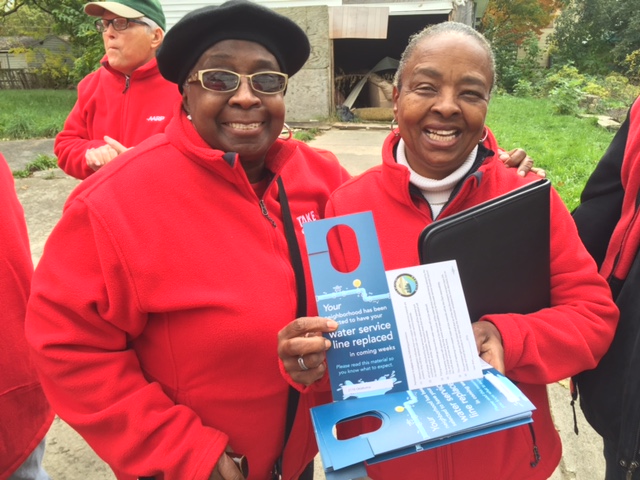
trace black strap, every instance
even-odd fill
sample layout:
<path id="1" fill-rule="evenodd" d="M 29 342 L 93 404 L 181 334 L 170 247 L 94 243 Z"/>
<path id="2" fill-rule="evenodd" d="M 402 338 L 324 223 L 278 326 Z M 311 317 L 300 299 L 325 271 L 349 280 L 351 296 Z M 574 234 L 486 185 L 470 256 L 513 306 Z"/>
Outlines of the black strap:
<path id="1" fill-rule="evenodd" d="M 279 198 L 281 206 L 286 239 L 296 281 L 297 301 L 297 309 L 296 318 L 307 315 L 306 288 L 305 277 L 303 263 L 287 198 L 283 183 L 281 177 L 277 177 L 277 181 L 279 192 Z M 286 446 L 289 437 L 293 426 L 297 409 L 299 398 L 299 391 L 289 386 L 284 442 L 283 446 Z M 282 473 L 282 456 L 280 456 L 277 461 L 274 467 L 274 478 L 278 478 Z M 302 478 L 312 478 L 313 474 L 313 462 L 306 467 Z M 139 480 L 152 479 L 155 477 L 139 477 Z"/>
<path id="2" fill-rule="evenodd" d="M 297 302 L 297 309 L 296 318 L 307 315 L 306 289 L 304 269 L 302 259 L 284 186 L 281 177 L 277 177 L 277 182 L 279 191 L 279 195 L 286 238 L 290 257 L 296 280 Z M 299 399 L 299 391 L 290 386 L 289 390 L 285 428 L 284 445 L 286 445 L 290 435 L 295 417 Z M 282 457 L 281 455 L 276 464 L 276 473 L 281 476 L 282 470 Z"/>
<path id="3" fill-rule="evenodd" d="M 301 317 L 307 315 L 306 292 L 305 277 L 302 259 L 289 206 L 287 197 L 281 177 L 277 177 L 277 181 L 279 190 L 279 198 L 281 206 L 286 238 L 290 256 L 296 279 L 296 288 L 298 301 L 296 317 Z"/>

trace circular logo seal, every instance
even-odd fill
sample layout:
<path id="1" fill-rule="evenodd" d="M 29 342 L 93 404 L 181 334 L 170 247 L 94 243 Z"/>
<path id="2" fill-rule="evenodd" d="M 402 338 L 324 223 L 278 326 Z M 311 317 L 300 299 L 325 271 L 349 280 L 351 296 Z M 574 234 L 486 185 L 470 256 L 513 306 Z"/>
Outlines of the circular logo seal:
<path id="1" fill-rule="evenodd" d="M 397 293 L 405 297 L 409 297 L 413 295 L 417 290 L 418 285 L 416 279 L 413 275 L 407 274 L 402 274 L 397 277 L 394 282 L 394 287 Z"/>

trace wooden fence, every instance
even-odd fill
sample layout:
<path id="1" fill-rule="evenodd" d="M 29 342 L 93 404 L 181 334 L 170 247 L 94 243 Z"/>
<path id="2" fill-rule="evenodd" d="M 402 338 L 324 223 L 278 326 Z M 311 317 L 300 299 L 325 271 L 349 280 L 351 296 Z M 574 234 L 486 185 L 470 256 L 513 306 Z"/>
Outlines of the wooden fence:
<path id="1" fill-rule="evenodd" d="M 40 88 L 40 83 L 37 75 L 24 69 L 0 69 L 0 90 L 5 89 L 33 89 Z"/>

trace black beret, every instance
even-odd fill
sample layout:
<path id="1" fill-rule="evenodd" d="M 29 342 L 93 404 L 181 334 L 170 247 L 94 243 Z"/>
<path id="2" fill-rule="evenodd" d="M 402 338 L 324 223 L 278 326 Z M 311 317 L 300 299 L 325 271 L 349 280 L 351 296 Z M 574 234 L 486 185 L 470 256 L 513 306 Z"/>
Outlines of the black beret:
<path id="1" fill-rule="evenodd" d="M 189 73 L 205 51 L 218 42 L 230 39 L 251 41 L 262 45 L 275 56 L 283 73 L 291 76 L 300 70 L 310 55 L 310 44 L 305 32 L 292 20 L 272 10 L 247 0 L 230 0 L 218 6 L 209 6 L 197 9 L 187 14 L 169 29 L 160 48 L 157 52 L 157 63 L 163 77 L 179 86 L 180 90 Z"/>

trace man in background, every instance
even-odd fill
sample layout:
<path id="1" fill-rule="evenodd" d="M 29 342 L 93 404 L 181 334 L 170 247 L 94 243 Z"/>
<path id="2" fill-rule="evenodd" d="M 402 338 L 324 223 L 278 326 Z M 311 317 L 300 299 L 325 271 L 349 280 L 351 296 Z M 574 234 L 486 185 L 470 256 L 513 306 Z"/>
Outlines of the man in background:
<path id="1" fill-rule="evenodd" d="M 56 137 L 54 149 L 60 168 L 73 177 L 84 179 L 130 148 L 154 134 L 163 132 L 181 98 L 175 85 L 165 80 L 159 73 L 155 57 L 164 37 L 166 22 L 162 8 L 158 0 L 117 0 L 91 2 L 85 5 L 84 10 L 90 16 L 97 17 L 95 24 L 98 31 L 102 33 L 105 51 L 100 68 L 85 77 L 78 85 L 78 100 L 65 122 L 64 128 Z"/>

